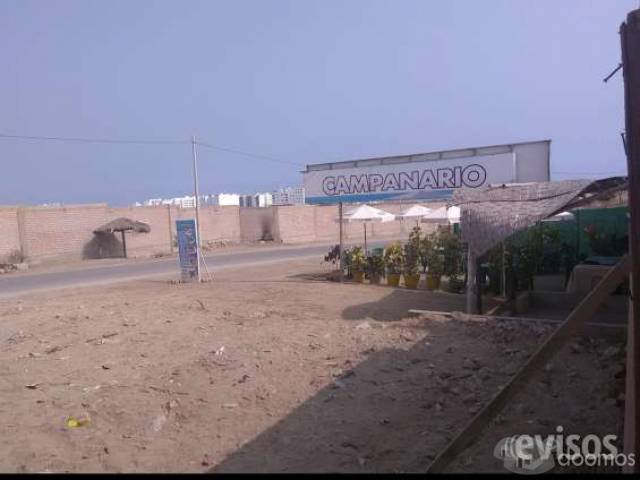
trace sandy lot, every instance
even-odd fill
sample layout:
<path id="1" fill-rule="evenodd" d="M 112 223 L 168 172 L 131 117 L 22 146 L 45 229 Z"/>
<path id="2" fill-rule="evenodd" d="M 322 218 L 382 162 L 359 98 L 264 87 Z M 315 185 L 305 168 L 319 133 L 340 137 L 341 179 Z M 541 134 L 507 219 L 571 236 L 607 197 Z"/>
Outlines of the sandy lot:
<path id="1" fill-rule="evenodd" d="M 319 281 L 317 273 L 327 269 L 316 261 L 299 260 L 281 264 L 222 271 L 211 284 L 181 285 L 158 280 L 32 295 L 0 302 L 0 472 L 143 472 L 148 471 L 227 472 L 423 472 L 433 458 L 509 377 L 551 330 L 551 326 L 404 317 L 407 309 L 462 310 L 465 300 L 458 295 Z M 578 432 L 621 434 L 622 352 L 613 341 L 581 338 L 565 349 L 503 413 L 481 439 L 451 466 L 452 471 L 505 471 L 493 454 L 494 444 L 504 436 L 519 433 L 552 433 L 557 425 Z M 66 422 L 69 416 L 91 419 L 87 425 L 72 429 Z"/>

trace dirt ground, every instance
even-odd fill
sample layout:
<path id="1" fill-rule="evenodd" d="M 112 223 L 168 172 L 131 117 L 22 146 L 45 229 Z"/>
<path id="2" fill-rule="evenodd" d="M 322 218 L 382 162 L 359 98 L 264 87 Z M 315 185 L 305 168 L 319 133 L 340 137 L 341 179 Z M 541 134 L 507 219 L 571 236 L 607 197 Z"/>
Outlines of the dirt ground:
<path id="1" fill-rule="evenodd" d="M 300 260 L 279 264 L 222 271 L 211 284 L 184 285 L 158 280 L 37 294 L 0 301 L 0 472 L 421 472 L 554 328 L 548 325 L 503 322 L 469 322 L 439 318 L 404 318 L 408 309 L 463 310 L 464 298 L 457 295 L 320 281 L 317 273 L 328 269 L 318 261 Z M 482 437 L 451 465 L 451 471 L 506 471 L 492 453 L 499 438 L 518 433 L 553 433 L 557 424 L 569 431 L 621 435 L 622 351 L 614 340 L 579 338 L 564 350 L 498 418 Z M 66 424 L 70 416 L 90 423 L 74 428 Z"/>

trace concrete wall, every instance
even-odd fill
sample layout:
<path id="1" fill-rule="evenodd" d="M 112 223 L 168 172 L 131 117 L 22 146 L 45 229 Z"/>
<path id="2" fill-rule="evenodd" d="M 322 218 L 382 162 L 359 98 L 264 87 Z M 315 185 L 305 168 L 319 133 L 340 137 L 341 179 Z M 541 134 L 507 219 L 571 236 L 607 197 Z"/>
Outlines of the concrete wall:
<path id="1" fill-rule="evenodd" d="M 28 259 L 67 258 L 100 258 L 122 256 L 121 234 L 95 236 L 92 230 L 118 217 L 126 217 L 150 224 L 151 232 L 146 234 L 126 233 L 127 249 L 129 256 L 151 256 L 175 251 L 175 220 L 195 218 L 194 209 L 184 209 L 166 206 L 113 208 L 105 204 L 91 204 L 60 207 L 0 207 L 0 263 L 13 253 L 22 251 Z M 264 208 L 242 208 L 235 206 L 205 206 L 200 209 L 200 227 L 203 245 L 209 242 L 254 242 L 272 237 L 274 241 L 288 243 L 339 242 L 338 205 L 283 206 Z M 371 240 L 382 239 L 405 239 L 416 222 L 411 221 L 368 225 L 368 236 Z M 363 227 L 361 223 L 344 224 L 344 237 L 347 242 L 363 242 Z M 378 207 L 393 213 L 399 212 L 404 205 L 381 203 Z M 423 230 L 429 231 L 435 227 L 421 223 Z M 353 206 L 345 204 L 345 212 Z M 441 205 L 430 204 L 434 209 Z"/>

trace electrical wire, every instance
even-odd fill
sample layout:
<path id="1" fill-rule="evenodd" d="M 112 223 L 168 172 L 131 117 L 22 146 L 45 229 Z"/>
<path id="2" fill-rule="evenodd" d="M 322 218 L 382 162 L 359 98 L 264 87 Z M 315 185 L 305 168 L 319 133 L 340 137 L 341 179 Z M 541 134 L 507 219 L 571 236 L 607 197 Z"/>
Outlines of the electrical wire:
<path id="1" fill-rule="evenodd" d="M 553 171 L 550 173 L 557 175 L 583 175 L 604 176 L 626 176 L 626 172 L 577 172 L 557 171 Z"/>
<path id="2" fill-rule="evenodd" d="M 73 137 L 47 136 L 27 135 L 17 135 L 0 133 L 0 139 L 50 141 L 97 144 L 120 144 L 143 145 L 188 145 L 193 142 L 184 140 L 164 140 L 117 139 L 99 138 Z M 304 166 L 303 164 L 289 161 L 265 155 L 257 154 L 235 149 L 214 145 L 206 142 L 196 141 L 196 144 L 208 148 L 235 154 L 269 161 L 279 163 L 293 165 L 300 167 Z"/>
<path id="3" fill-rule="evenodd" d="M 204 146 L 208 148 L 245 156 L 280 163 L 292 165 L 300 167 L 304 166 L 303 164 L 268 156 L 259 154 L 255 154 L 235 149 L 217 146 L 212 144 L 207 143 L 196 140 L 196 145 Z"/>
<path id="4" fill-rule="evenodd" d="M 6 139 L 29 140 L 54 141 L 66 142 L 83 143 L 116 144 L 188 144 L 188 141 L 172 140 L 123 140 L 117 139 L 95 138 L 73 137 L 44 136 L 28 135 L 13 135 L 0 133 L 0 138 Z"/>

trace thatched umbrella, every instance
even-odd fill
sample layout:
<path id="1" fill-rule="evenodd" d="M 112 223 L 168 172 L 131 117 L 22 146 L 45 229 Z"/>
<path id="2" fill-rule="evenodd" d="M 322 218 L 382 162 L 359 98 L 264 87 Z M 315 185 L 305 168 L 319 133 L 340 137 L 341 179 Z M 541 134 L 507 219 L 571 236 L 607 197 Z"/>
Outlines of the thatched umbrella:
<path id="1" fill-rule="evenodd" d="M 94 234 L 102 234 L 120 232 L 122 237 L 123 251 L 123 257 L 127 258 L 126 242 L 125 231 L 133 231 L 139 233 L 146 233 L 150 232 L 150 226 L 147 224 L 142 222 L 129 219 L 130 218 L 120 217 L 94 230 Z"/>

